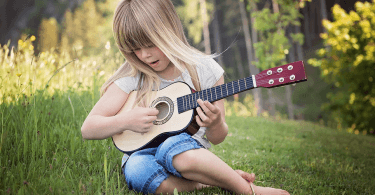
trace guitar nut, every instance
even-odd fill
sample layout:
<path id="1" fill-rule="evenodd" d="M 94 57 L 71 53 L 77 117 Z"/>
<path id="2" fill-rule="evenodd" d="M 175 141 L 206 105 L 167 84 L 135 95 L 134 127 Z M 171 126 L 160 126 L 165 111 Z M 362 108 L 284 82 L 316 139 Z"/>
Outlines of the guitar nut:
<path id="1" fill-rule="evenodd" d="M 281 83 L 284 82 L 284 78 L 282 77 L 280 78 L 279 79 L 280 84 Z"/>
<path id="2" fill-rule="evenodd" d="M 288 70 L 292 70 L 293 68 L 292 64 L 291 66 L 290 64 L 288 67 Z"/>
<path id="3" fill-rule="evenodd" d="M 269 81 L 269 85 L 270 83 L 272 85 L 274 82 L 273 78 L 272 80 L 271 78 Z"/>
<path id="4" fill-rule="evenodd" d="M 295 79 L 295 75 L 291 75 L 290 78 L 290 80 L 294 80 Z"/>
<path id="5" fill-rule="evenodd" d="M 268 70 L 267 73 L 267 75 L 272 75 L 272 70 Z"/>
<path id="6" fill-rule="evenodd" d="M 280 73 L 284 70 L 282 68 L 278 68 L 277 71 L 279 73 Z"/>

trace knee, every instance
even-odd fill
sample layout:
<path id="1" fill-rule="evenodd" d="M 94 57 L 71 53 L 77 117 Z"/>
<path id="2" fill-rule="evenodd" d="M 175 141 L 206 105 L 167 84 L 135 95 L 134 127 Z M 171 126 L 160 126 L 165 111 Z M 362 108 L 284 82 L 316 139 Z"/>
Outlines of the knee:
<path id="1" fill-rule="evenodd" d="M 172 163 L 174 167 L 177 171 L 181 173 L 186 172 L 193 170 L 195 170 L 196 167 L 195 167 L 199 162 L 200 159 L 197 157 L 196 152 L 199 150 L 203 150 L 201 149 L 197 149 L 195 150 L 189 150 L 179 154 L 173 157 L 173 159 Z"/>

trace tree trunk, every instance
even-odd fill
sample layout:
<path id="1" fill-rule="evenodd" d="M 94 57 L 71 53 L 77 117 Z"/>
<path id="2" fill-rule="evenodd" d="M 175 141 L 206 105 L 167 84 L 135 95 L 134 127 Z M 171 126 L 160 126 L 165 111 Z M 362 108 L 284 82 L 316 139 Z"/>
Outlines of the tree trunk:
<path id="1" fill-rule="evenodd" d="M 237 67 L 237 68 L 239 75 L 240 78 L 244 78 L 246 77 L 245 75 L 245 71 L 243 66 L 242 63 L 239 46 L 236 44 L 235 44 L 233 49 L 234 49 L 235 54 L 234 55 L 235 60 Z"/>
<path id="2" fill-rule="evenodd" d="M 285 87 L 286 91 L 286 98 L 287 102 L 288 112 L 289 119 L 293 119 L 294 117 L 293 110 L 292 95 L 292 91 L 290 85 L 286 85 Z M 289 56 L 290 56 L 289 60 L 292 62 L 296 61 L 295 60 L 295 57 L 293 43 L 291 40 L 291 48 L 289 52 Z M 273 9 L 274 13 L 278 13 L 279 11 L 279 6 L 276 0 L 272 0 L 273 5 Z M 289 38 L 289 42 L 291 39 L 292 38 Z M 280 31 L 280 29 L 277 30 Z"/>
<path id="3" fill-rule="evenodd" d="M 258 41 L 258 32 L 255 28 L 254 26 L 256 21 L 255 17 L 252 17 L 251 14 L 257 11 L 258 11 L 257 4 L 252 0 L 250 0 L 248 1 L 251 7 L 251 11 L 250 15 L 251 21 L 251 26 L 252 38 L 253 44 L 256 44 Z M 268 111 L 270 112 L 271 116 L 275 116 L 275 111 L 276 111 L 274 95 L 272 91 L 272 89 L 267 89 L 269 105 Z M 265 108 L 266 106 L 266 101 L 262 101 L 262 107 Z M 255 52 L 255 48 L 254 50 L 254 57 L 256 62 L 258 62 L 258 57 L 257 59 Z"/>
<path id="4" fill-rule="evenodd" d="M 204 39 L 205 53 L 207 54 L 211 54 L 210 39 L 209 30 L 208 21 L 206 5 L 206 0 L 200 0 L 201 14 L 202 14 L 203 28 Z"/>
<path id="5" fill-rule="evenodd" d="M 219 13 L 219 9 L 217 9 L 218 5 L 218 0 L 214 0 L 214 10 L 215 8 L 214 15 L 213 23 L 214 35 L 214 40 L 216 51 L 216 53 L 220 54 L 222 53 L 221 40 L 220 29 L 219 16 L 218 11 Z M 223 55 L 219 55 L 218 58 L 218 63 L 223 67 L 225 67 L 223 59 Z"/>
<path id="6" fill-rule="evenodd" d="M 250 71 L 250 76 L 251 74 L 255 75 L 259 73 L 259 69 L 253 65 L 252 66 L 253 57 L 252 44 L 250 35 L 248 18 L 247 18 L 244 4 L 244 0 L 239 0 L 239 4 L 241 17 L 243 25 L 244 31 L 245 40 L 247 51 L 247 55 L 248 63 Z M 263 110 L 262 105 L 261 91 L 258 87 L 252 90 L 252 91 L 257 109 L 257 115 L 259 116 Z"/>
<path id="7" fill-rule="evenodd" d="M 296 44 L 297 53 L 296 51 L 297 55 L 297 61 L 305 60 L 304 59 L 303 48 L 301 44 L 297 43 Z M 295 32 L 298 33 L 296 34 L 301 33 L 300 26 L 295 26 Z"/>
<path id="8" fill-rule="evenodd" d="M 309 18 L 309 13 L 307 2 L 306 3 L 306 4 L 304 8 L 303 7 L 304 17 L 304 30 L 305 40 L 308 48 L 311 48 L 312 44 L 311 43 L 312 39 L 311 41 L 311 35 L 309 25 L 310 25 Z"/>
<path id="9" fill-rule="evenodd" d="M 290 120 L 293 120 L 294 118 L 294 106 L 292 102 L 292 90 L 291 85 L 287 85 L 285 86 L 286 94 L 286 98 L 288 110 L 288 115 Z M 291 37 L 287 37 L 289 38 L 289 42 L 291 45 L 291 47 L 289 53 L 289 61 L 292 62 L 296 61 L 295 52 L 295 50 L 292 38 Z M 287 32 L 291 32 L 291 27 L 289 27 Z"/>

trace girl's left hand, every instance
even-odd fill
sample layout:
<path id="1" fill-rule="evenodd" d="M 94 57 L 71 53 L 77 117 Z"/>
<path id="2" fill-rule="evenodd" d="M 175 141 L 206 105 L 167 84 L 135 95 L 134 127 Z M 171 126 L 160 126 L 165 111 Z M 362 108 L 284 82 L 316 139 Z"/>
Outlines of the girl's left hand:
<path id="1" fill-rule="evenodd" d="M 198 114 L 196 117 L 196 121 L 199 126 L 204 127 L 211 128 L 215 126 L 216 125 L 220 125 L 223 121 L 219 107 L 207 101 L 203 101 L 200 99 L 197 100 L 197 102 L 201 106 L 196 109 L 198 113 Z"/>

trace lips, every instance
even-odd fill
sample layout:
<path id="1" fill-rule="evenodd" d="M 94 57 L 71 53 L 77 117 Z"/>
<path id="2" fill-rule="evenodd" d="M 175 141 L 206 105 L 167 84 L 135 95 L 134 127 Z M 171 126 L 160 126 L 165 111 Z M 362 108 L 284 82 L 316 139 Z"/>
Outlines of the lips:
<path id="1" fill-rule="evenodd" d="M 154 61 L 150 63 L 148 63 L 152 66 L 156 66 L 158 64 L 159 60 L 155 60 L 157 61 Z"/>

